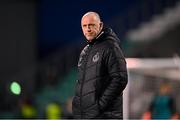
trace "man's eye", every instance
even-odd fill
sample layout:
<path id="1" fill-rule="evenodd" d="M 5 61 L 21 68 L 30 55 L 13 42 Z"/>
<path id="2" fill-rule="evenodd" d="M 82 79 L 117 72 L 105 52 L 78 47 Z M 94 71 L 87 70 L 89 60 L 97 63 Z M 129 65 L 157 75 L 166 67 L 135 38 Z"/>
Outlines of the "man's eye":
<path id="1" fill-rule="evenodd" d="M 91 27 L 96 26 L 93 24 L 88 25 Z"/>

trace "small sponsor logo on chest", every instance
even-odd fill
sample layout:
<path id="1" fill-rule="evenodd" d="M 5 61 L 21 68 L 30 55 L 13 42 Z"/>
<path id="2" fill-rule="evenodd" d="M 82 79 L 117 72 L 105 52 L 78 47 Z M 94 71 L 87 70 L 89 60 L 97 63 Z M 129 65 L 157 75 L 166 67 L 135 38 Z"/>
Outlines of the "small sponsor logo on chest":
<path id="1" fill-rule="evenodd" d="M 92 60 L 93 62 L 97 62 L 99 59 L 99 52 L 98 52 L 93 56 Z"/>

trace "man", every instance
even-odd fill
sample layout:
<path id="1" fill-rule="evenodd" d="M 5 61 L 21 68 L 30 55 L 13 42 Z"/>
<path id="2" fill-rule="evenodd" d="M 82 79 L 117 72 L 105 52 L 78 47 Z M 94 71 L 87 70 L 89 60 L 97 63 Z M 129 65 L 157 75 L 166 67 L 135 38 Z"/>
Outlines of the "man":
<path id="1" fill-rule="evenodd" d="M 87 40 L 88 44 L 81 52 L 78 64 L 78 78 L 76 87 L 75 94 L 72 104 L 73 111 L 74 117 L 78 119 L 83 118 L 118 118 L 123 119 L 122 106 L 122 93 L 126 86 L 127 82 L 127 74 L 126 63 L 122 52 L 119 45 L 119 40 L 113 31 L 109 28 L 104 27 L 99 16 L 96 12 L 88 12 L 82 17 L 81 24 L 82 29 L 83 33 Z"/>
<path id="2" fill-rule="evenodd" d="M 143 119 L 149 120 L 151 119 L 155 120 L 153 119 L 157 119 L 174 120 L 178 120 L 178 113 L 176 109 L 176 105 L 174 97 L 173 98 L 171 92 L 171 88 L 170 84 L 165 82 L 166 83 L 161 83 L 160 86 L 158 94 L 155 94 L 155 96 L 153 98 L 148 111 L 143 114 Z"/>

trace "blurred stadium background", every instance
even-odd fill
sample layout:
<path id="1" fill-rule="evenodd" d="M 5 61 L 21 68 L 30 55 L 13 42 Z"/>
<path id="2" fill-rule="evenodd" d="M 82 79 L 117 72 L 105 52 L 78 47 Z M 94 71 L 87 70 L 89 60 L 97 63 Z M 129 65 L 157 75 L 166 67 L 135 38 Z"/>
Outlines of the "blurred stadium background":
<path id="1" fill-rule="evenodd" d="M 71 118 L 71 99 L 73 95 L 76 78 L 76 66 L 80 51 L 86 43 L 81 30 L 80 22 L 82 15 L 88 11 L 95 11 L 99 13 L 104 23 L 111 27 L 117 33 L 121 40 L 121 45 L 128 63 L 129 77 L 129 83 L 124 95 L 124 114 L 126 118 L 135 118 L 139 119 L 147 109 L 153 95 L 157 92 L 159 84 L 165 81 L 170 83 L 173 89 L 172 92 L 176 100 L 176 106 L 179 113 L 180 111 L 180 96 L 178 92 L 180 89 L 180 39 L 180 0 L 90 0 L 83 1 L 79 0 L 74 1 L 64 0 L 0 0 L 0 7 L 1 15 L 0 24 L 1 28 L 0 43 L 0 112 L 0 118 Z"/>

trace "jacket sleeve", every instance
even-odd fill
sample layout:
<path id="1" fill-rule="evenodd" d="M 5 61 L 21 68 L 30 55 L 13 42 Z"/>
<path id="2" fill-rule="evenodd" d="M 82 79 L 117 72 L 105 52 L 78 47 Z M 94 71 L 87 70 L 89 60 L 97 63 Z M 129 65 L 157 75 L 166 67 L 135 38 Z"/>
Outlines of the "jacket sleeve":
<path id="1" fill-rule="evenodd" d="M 126 66 L 126 62 L 122 52 L 120 48 L 120 47 L 115 45 L 115 46 L 112 47 L 106 50 L 106 52 L 104 54 L 104 63 L 108 72 L 108 74 L 110 78 L 109 83 L 104 92 L 102 96 L 99 101 L 100 109 L 103 110 L 109 105 L 112 101 L 113 100 L 122 93 L 126 86 L 128 81 L 127 70 Z"/>

